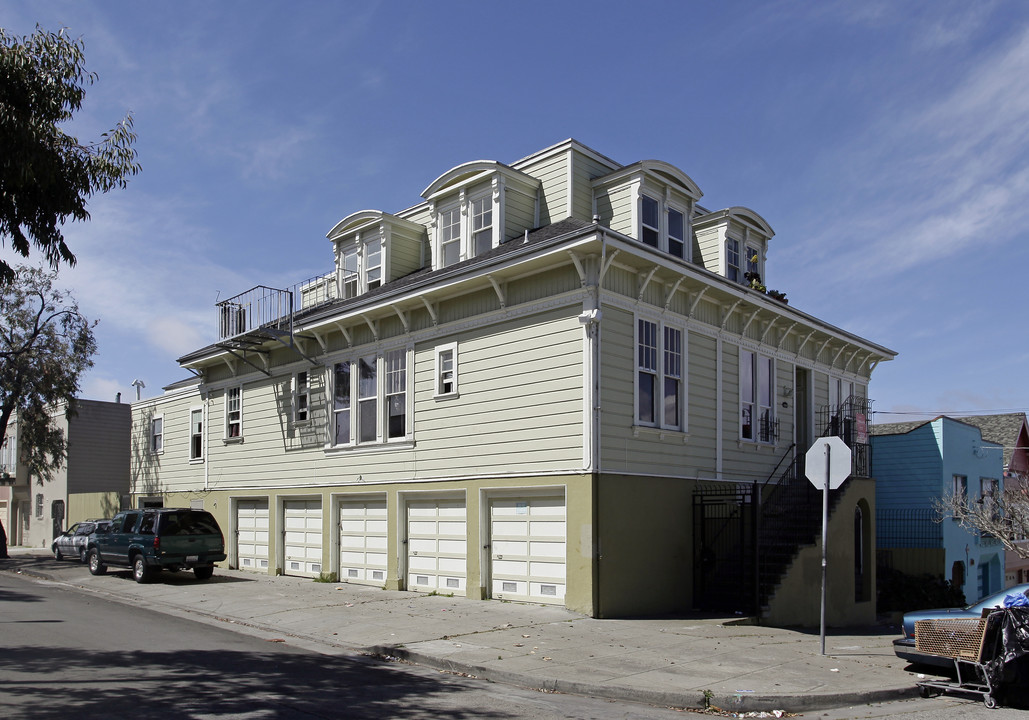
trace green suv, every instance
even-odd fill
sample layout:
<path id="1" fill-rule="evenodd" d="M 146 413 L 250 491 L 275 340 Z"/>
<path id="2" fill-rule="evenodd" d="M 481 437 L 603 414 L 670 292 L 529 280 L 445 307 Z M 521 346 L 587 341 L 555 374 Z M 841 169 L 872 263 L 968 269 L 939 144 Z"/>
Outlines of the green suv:
<path id="1" fill-rule="evenodd" d="M 132 568 L 134 579 L 140 583 L 148 582 L 155 572 L 165 569 L 172 571 L 192 568 L 198 580 L 207 580 L 213 575 L 214 563 L 226 560 L 223 535 L 214 517 L 208 511 L 180 508 L 155 508 L 123 511 L 115 515 L 108 530 L 95 532 L 88 539 L 87 555 L 90 574 L 103 575 L 109 565 Z"/>

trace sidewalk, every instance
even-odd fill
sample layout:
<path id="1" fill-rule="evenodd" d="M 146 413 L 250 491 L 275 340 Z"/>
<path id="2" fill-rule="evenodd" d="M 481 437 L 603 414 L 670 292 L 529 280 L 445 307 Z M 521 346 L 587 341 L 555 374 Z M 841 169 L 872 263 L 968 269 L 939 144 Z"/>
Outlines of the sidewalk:
<path id="1" fill-rule="evenodd" d="M 893 654 L 892 641 L 900 630 L 887 628 L 828 630 L 825 656 L 820 655 L 820 632 L 733 624 L 734 619 L 665 618 L 598 621 L 558 607 L 426 595 L 341 583 L 319 583 L 305 578 L 268 576 L 218 568 L 210 581 L 197 582 L 191 572 L 160 573 L 154 582 L 142 586 L 132 581 L 129 572 L 116 570 L 95 578 L 79 562 L 57 562 L 47 550 L 12 548 L 10 560 L 0 560 L 0 571 L 15 572 L 200 621 L 232 626 L 260 637 L 280 640 L 328 654 L 363 654 L 404 660 L 426 666 L 519 686 L 675 707 L 702 707 L 708 694 L 711 704 L 733 712 L 785 710 L 791 712 L 839 707 L 916 696 L 916 676 Z"/>

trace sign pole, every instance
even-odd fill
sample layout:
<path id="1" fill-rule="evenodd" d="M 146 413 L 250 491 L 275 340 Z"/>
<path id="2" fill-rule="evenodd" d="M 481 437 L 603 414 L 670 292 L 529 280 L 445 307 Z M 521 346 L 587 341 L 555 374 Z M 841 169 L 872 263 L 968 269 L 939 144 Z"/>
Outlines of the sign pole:
<path id="1" fill-rule="evenodd" d="M 821 654 L 825 655 L 826 620 L 827 570 L 827 536 L 828 514 L 828 500 L 831 448 L 827 443 L 825 449 L 825 456 L 826 470 L 823 487 L 822 538 L 822 556 L 821 569 L 822 573 L 821 592 L 821 613 L 820 632 Z"/>

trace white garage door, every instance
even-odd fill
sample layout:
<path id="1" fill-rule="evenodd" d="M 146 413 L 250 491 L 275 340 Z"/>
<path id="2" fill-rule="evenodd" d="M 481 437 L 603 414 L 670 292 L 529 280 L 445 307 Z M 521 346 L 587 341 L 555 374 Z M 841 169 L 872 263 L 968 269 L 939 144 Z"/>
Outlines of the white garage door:
<path id="1" fill-rule="evenodd" d="M 237 500 L 236 527 L 236 553 L 239 568 L 245 570 L 267 571 L 269 564 L 268 544 L 269 538 L 269 501 L 265 500 Z"/>
<path id="2" fill-rule="evenodd" d="M 315 500 L 284 501 L 284 573 L 288 575 L 317 576 L 322 572 L 322 511 L 320 498 Z"/>
<path id="3" fill-rule="evenodd" d="M 386 578 L 387 546 L 387 516 L 386 497 L 356 500 L 342 500 L 339 505 L 340 527 L 340 562 L 339 577 L 341 581 L 378 585 L 384 585 Z"/>
<path id="4" fill-rule="evenodd" d="M 408 534 L 407 553 L 407 588 L 414 591 L 464 594 L 466 586 L 467 546 L 466 511 L 463 499 L 439 499 L 411 500 L 407 506 L 407 530 Z"/>
<path id="5" fill-rule="evenodd" d="M 490 501 L 491 591 L 492 597 L 498 599 L 563 604 L 566 585 L 566 514 L 564 496 L 547 497 L 495 498 Z"/>

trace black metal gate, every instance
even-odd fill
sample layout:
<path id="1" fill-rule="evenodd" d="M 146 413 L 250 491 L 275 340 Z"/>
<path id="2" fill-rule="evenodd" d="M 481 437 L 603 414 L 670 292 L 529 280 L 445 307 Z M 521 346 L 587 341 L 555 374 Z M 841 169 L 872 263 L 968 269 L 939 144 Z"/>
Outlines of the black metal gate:
<path id="1" fill-rule="evenodd" d="M 730 614 L 741 613 L 747 615 L 754 615 L 758 609 L 757 540 L 758 519 L 760 508 L 757 499 L 757 486 L 743 483 L 709 483 L 696 486 L 693 496 L 694 560 L 693 570 L 694 608 L 703 611 Z"/>

